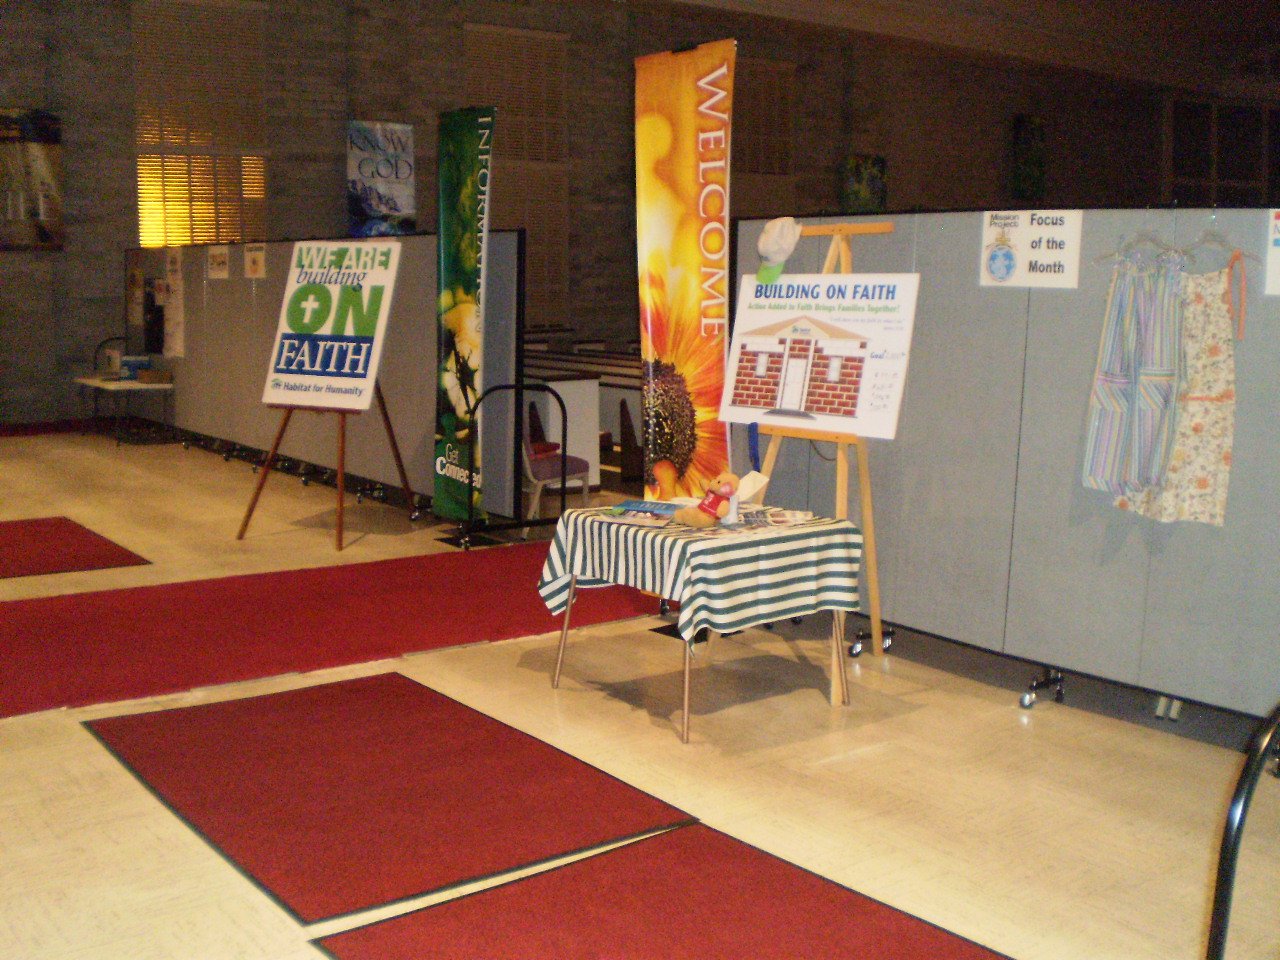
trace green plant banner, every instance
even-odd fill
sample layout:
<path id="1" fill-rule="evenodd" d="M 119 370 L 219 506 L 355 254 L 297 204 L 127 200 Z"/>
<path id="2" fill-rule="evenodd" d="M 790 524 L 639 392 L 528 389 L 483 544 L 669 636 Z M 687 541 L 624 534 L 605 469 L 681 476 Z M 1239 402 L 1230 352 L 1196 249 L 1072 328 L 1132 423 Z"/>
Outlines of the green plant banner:
<path id="1" fill-rule="evenodd" d="M 484 254 L 488 230 L 488 203 L 492 138 L 496 108 L 486 107 L 464 109 L 441 114 L 439 127 L 438 340 L 438 375 L 433 512 L 440 517 L 462 520 L 467 517 L 468 467 L 474 464 L 474 517 L 480 517 L 481 471 L 478 416 L 473 416 L 474 406 L 483 389 L 482 377 Z"/>

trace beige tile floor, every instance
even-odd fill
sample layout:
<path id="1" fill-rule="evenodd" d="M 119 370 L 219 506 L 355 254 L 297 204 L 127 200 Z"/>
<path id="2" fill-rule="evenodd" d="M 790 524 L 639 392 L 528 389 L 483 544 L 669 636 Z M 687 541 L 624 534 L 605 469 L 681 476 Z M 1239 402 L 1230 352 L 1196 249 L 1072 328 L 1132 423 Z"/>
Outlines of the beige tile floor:
<path id="1" fill-rule="evenodd" d="M 895 655 L 851 663 L 852 704 L 844 709 L 828 705 L 824 646 L 818 621 L 776 632 L 753 630 L 698 648 L 691 743 L 677 736 L 681 657 L 678 642 L 649 631 L 661 621 L 649 618 L 573 631 L 561 690 L 549 687 L 557 635 L 450 648 L 396 660 L 207 689 L 153 700 L 45 713 L 0 721 L 0 956 L 35 960 L 150 960 L 154 958 L 289 960 L 321 956 L 307 941 L 388 912 L 302 927 L 186 828 L 98 746 L 79 724 L 94 717 L 267 692 L 395 668 L 676 804 L 710 825 L 1021 960 L 1201 958 L 1222 816 L 1241 761 L 1232 751 L 1054 703 L 1020 711 L 1013 693 Z M 232 541 L 252 481 L 248 466 L 180 447 L 119 448 L 96 437 L 0 439 L 0 518 L 66 514 L 150 557 L 153 567 L 79 576 L 71 586 L 49 577 L 0 582 L 12 597 L 372 559 L 437 549 L 440 531 L 414 530 L 384 505 L 361 504 L 363 530 L 344 554 L 334 555 L 331 534 L 332 490 L 272 479 L 248 541 Z M 1280 953 L 1280 781 L 1266 777 L 1255 797 L 1242 857 L 1228 956 L 1275 959 Z"/>

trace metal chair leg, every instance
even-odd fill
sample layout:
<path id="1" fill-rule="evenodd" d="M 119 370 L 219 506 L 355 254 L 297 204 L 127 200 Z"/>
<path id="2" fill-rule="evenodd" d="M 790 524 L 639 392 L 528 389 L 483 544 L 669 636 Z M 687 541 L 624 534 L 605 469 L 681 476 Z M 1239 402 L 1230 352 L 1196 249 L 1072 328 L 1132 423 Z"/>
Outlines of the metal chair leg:
<path id="1" fill-rule="evenodd" d="M 571 576 L 557 655 L 556 665 L 553 680 L 553 688 L 558 688 L 559 686 L 568 633 L 570 625 L 570 616 L 576 592 L 576 576 Z"/>
<path id="2" fill-rule="evenodd" d="M 690 688 L 692 655 L 690 646 L 686 641 L 684 644 L 683 701 L 681 732 L 681 739 L 686 745 L 689 741 L 690 711 Z"/>

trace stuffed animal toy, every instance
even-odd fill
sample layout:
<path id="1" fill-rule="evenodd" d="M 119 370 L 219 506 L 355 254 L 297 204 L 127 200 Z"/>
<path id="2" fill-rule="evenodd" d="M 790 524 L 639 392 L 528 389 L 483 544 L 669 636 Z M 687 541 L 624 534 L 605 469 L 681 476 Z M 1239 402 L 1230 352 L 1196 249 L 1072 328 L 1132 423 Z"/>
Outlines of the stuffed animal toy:
<path id="1" fill-rule="evenodd" d="M 730 498 L 736 493 L 739 483 L 739 476 L 727 471 L 717 476 L 710 485 L 702 501 L 696 505 L 683 507 L 674 512 L 673 518 L 676 522 L 697 528 L 709 528 L 716 525 L 728 515 L 730 507 Z"/>

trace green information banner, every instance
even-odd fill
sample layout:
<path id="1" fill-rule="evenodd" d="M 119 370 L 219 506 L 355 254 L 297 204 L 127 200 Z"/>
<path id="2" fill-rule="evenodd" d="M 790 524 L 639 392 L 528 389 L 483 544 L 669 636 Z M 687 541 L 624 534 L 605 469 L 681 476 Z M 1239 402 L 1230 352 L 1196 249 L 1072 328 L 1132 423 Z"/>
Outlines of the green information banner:
<path id="1" fill-rule="evenodd" d="M 481 517 L 481 465 L 478 416 L 473 416 L 474 406 L 482 391 L 484 256 L 488 230 L 488 203 L 492 138 L 496 108 L 483 106 L 441 114 L 439 130 L 439 250 L 438 283 L 439 352 L 433 513 L 442 518 L 467 519 L 468 467 L 473 466 L 474 517 Z"/>

